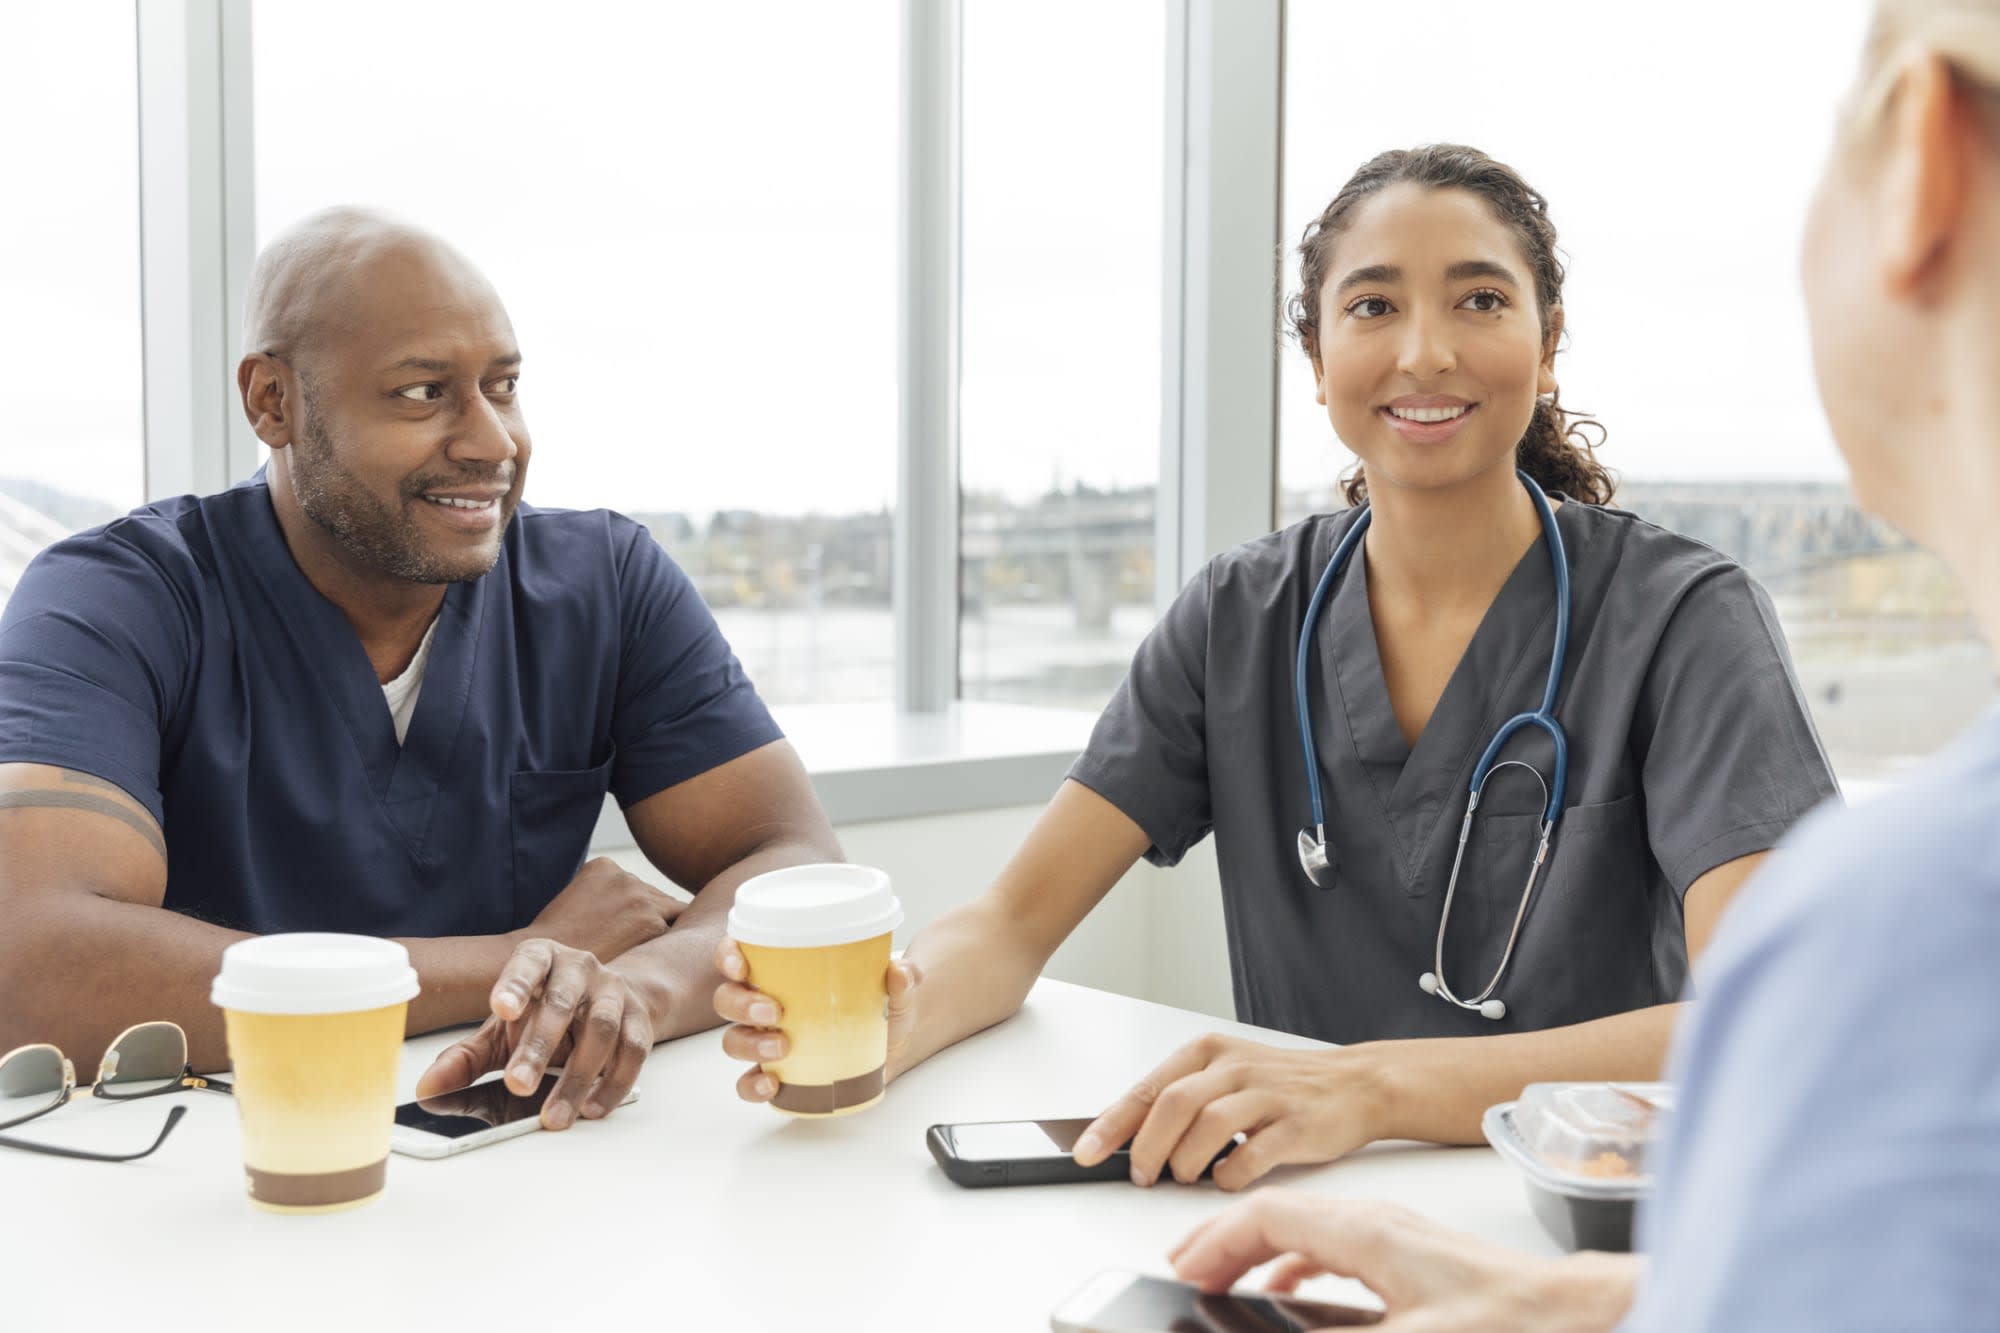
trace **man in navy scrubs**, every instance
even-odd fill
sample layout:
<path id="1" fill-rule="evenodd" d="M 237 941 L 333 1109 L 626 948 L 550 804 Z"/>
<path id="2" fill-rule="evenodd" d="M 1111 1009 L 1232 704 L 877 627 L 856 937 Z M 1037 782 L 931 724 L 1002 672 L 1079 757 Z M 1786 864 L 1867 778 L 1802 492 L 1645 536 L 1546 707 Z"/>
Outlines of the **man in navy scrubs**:
<path id="1" fill-rule="evenodd" d="M 253 274 L 237 388 L 270 462 L 258 476 L 218 495 L 166 500 L 53 546 L 32 564 L 0 619 L 0 1048 L 53 1041 L 85 1072 L 124 1025 L 164 1017 L 186 1028 L 197 1069 L 226 1062 L 220 1015 L 206 999 L 223 947 L 247 934 L 321 929 L 402 938 L 423 981 L 410 1031 L 485 1020 L 432 1067 L 419 1091 L 440 1093 L 496 1068 L 525 1093 L 552 1062 L 568 1068 L 542 1115 L 552 1129 L 618 1106 L 654 1042 L 713 1025 L 714 954 L 736 886 L 752 873 L 841 855 L 806 776 L 687 579 L 643 528 L 610 512 L 537 511 L 520 503 L 531 451 L 518 394 L 521 355 L 501 300 L 469 262 L 435 238 L 357 209 L 311 217 L 266 249 Z M 688 908 L 585 850 L 607 791 L 616 796 L 647 859 L 697 896 Z M 636 432 L 654 385 L 604 385 L 628 398 Z"/>

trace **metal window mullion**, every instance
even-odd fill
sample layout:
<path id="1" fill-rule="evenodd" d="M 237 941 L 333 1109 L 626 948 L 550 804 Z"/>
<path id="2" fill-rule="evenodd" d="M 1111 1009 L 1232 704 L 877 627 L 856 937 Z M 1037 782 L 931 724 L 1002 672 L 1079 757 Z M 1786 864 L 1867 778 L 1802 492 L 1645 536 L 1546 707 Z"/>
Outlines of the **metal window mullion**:
<path id="1" fill-rule="evenodd" d="M 1210 557 L 1271 530 L 1276 516 L 1280 205 L 1282 185 L 1283 0 L 1169 0 L 1168 36 L 1161 480 L 1155 594 L 1162 609 Z"/>
<path id="2" fill-rule="evenodd" d="M 227 425 L 225 485 L 249 476 L 264 460 L 265 450 L 241 409 L 234 373 L 243 350 L 242 322 L 249 277 L 257 250 L 256 230 L 252 21 L 252 0 L 221 0 L 222 147 L 223 290 L 226 336 L 219 382 L 223 387 Z"/>
<path id="3" fill-rule="evenodd" d="M 894 531 L 895 703 L 904 712 L 941 712 L 955 700 L 958 690 L 959 538 L 958 410 L 960 230 L 960 0 L 903 0 L 900 150 L 898 489 Z"/>
<path id="4" fill-rule="evenodd" d="M 1186 342 L 1184 332 L 1188 269 L 1185 234 L 1188 190 L 1189 30 L 1191 0 L 1166 0 L 1163 129 L 1161 411 L 1160 461 L 1155 514 L 1155 604 L 1160 613 L 1167 609 L 1185 582 L 1181 550 L 1184 477 Z"/>
<path id="5" fill-rule="evenodd" d="M 240 302 L 254 235 L 250 173 L 248 0 L 147 0 L 135 4 L 138 44 L 141 269 L 147 498 L 219 490 L 235 477 L 230 436 L 248 437 L 235 406 L 233 375 Z"/>
<path id="6" fill-rule="evenodd" d="M 1282 0 L 1167 0 L 1161 470 L 1156 539 L 1156 599 L 1162 611 L 1212 555 L 1270 531 L 1276 518 L 1279 255 L 1284 7 Z M 1184 1003 L 1188 960 L 1211 956 L 1223 923 L 1212 895 L 1196 900 L 1154 899 L 1144 918 L 1146 995 L 1171 1003 Z"/>

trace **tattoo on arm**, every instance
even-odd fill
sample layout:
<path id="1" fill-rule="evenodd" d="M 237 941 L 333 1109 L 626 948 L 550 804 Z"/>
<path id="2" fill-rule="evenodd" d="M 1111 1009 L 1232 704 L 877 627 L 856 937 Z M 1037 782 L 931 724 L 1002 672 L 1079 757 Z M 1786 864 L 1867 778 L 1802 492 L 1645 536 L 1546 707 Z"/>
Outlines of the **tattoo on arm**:
<path id="1" fill-rule="evenodd" d="M 20 808 L 67 808 L 102 814 L 123 822 L 146 838 L 163 861 L 167 860 L 167 849 L 161 832 L 149 817 L 105 797 L 84 793 L 42 789 L 0 792 L 0 810 Z"/>
<path id="2" fill-rule="evenodd" d="M 62 769 L 60 778 L 66 785 L 85 786 L 116 793 L 122 796 L 127 794 L 119 785 L 91 774 L 74 770 Z"/>

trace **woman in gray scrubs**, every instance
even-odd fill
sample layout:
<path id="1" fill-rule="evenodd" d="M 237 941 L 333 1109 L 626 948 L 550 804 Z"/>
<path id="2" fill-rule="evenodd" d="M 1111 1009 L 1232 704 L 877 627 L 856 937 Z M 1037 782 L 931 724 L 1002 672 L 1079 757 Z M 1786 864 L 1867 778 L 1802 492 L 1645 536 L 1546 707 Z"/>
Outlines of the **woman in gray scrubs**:
<path id="1" fill-rule="evenodd" d="M 1016 1010 L 1048 956 L 1139 856 L 1170 866 L 1211 831 L 1216 836 L 1238 1015 L 1245 1021 L 1345 1044 L 1306 1053 L 1214 1036 L 1173 1054 L 1083 1134 L 1075 1154 L 1094 1163 L 1130 1137 L 1135 1180 L 1194 1179 L 1238 1131 L 1248 1138 L 1215 1172 L 1234 1189 L 1281 1163 L 1328 1160 L 1376 1137 L 1479 1143 L 1479 1114 L 1533 1080 L 1657 1077 L 1692 954 L 1754 864 L 1794 822 L 1835 790 L 1767 598 L 1738 565 L 1711 549 L 1606 506 L 1614 488 L 1560 405 L 1554 366 L 1563 326 L 1562 270 L 1544 200 L 1508 168 L 1467 147 L 1384 153 L 1361 168 L 1305 234 L 1293 321 L 1333 428 L 1362 462 L 1344 508 L 1219 555 L 1191 582 L 1148 638 L 1062 789 L 990 890 L 921 931 L 892 972 L 890 1077 Z M 717 1003 L 732 1055 L 768 1060 L 781 1045 L 770 1000 L 741 983 L 742 961 L 725 945 Z M 1495 733 L 1551 696 L 1568 763 L 1540 721 L 1515 730 L 1496 757 L 1461 849 L 1468 790 Z M 775 1093 L 771 1077 L 752 1068 L 738 1086 L 753 1101 Z M 1304 862 L 1323 828 L 1328 866 L 1314 875 Z M 1557 809 L 1545 863 L 1538 860 L 1550 804 Z M 1308 761 L 1323 795 L 1323 820 L 1313 813 Z"/>

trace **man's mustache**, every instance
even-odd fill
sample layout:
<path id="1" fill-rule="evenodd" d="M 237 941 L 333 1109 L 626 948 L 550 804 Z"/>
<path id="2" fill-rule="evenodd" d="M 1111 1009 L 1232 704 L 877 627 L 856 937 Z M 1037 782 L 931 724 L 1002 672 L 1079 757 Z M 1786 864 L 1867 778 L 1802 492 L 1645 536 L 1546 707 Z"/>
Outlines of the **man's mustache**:
<path id="1" fill-rule="evenodd" d="M 405 493 L 413 499 L 427 492 L 467 488 L 497 488 L 512 492 L 517 471 L 514 465 L 506 464 L 492 469 L 458 473 L 447 476 L 435 475 L 411 479 L 404 486 Z"/>

